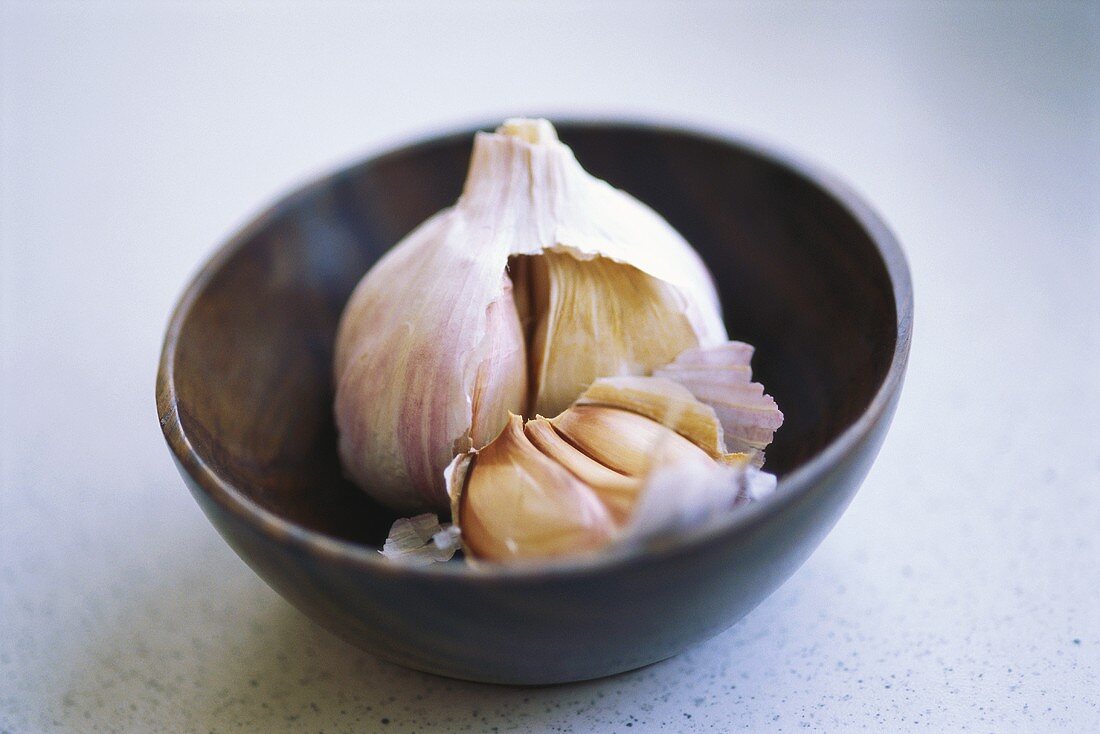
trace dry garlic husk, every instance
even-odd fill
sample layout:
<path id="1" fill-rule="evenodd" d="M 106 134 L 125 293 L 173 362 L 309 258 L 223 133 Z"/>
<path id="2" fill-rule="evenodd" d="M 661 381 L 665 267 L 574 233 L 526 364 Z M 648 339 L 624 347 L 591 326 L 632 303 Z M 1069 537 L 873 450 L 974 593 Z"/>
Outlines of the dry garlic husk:
<path id="1" fill-rule="evenodd" d="M 451 560 L 460 545 L 457 528 L 451 525 L 441 525 L 437 516 L 432 513 L 426 513 L 410 518 L 400 518 L 393 525 L 380 553 L 389 559 L 412 565 L 421 566 Z"/>
<path id="2" fill-rule="evenodd" d="M 375 498 L 399 511 L 444 510 L 448 507 L 444 470 L 456 454 L 483 446 L 512 423 L 509 415 L 559 415 L 599 376 L 645 375 L 689 349 L 718 346 L 727 339 L 712 281 L 699 257 L 672 227 L 644 204 L 586 173 L 546 120 L 511 120 L 493 133 L 477 133 L 465 186 L 457 204 L 429 218 L 384 256 L 357 286 L 345 310 L 337 336 L 335 362 L 336 393 L 335 410 L 342 464 L 350 477 Z"/>
<path id="3" fill-rule="evenodd" d="M 470 557 L 492 562 L 563 557 L 692 528 L 762 491 L 769 482 L 752 464 L 752 453 L 726 453 L 722 428 L 714 409 L 694 399 L 684 387 L 656 376 L 599 379 L 569 408 L 550 420 L 540 416 L 526 422 L 514 414 L 503 432 L 486 447 L 457 456 L 446 472 L 455 522 L 460 527 L 463 546 Z"/>
<path id="4" fill-rule="evenodd" d="M 751 453 L 757 466 L 763 464 L 763 451 L 772 440 L 775 432 L 782 424 L 784 418 L 773 398 L 765 393 L 763 385 L 753 382 L 750 363 L 754 350 L 750 344 L 732 341 L 715 347 L 687 349 L 671 363 L 655 370 L 654 375 L 674 381 L 685 387 L 691 395 L 712 408 L 723 428 L 726 445 L 730 450 Z"/>

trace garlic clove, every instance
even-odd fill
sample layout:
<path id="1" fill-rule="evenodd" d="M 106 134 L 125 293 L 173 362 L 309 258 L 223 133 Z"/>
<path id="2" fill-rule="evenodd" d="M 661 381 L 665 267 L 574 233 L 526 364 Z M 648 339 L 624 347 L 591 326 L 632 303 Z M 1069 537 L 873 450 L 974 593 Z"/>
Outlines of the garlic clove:
<path id="1" fill-rule="evenodd" d="M 644 416 L 623 409 L 589 405 L 575 405 L 550 421 L 556 431 L 571 444 L 603 465 L 619 473 L 632 477 L 643 476 L 656 464 L 691 462 L 710 465 L 714 461 L 704 450 L 660 423 Z"/>
<path id="2" fill-rule="evenodd" d="M 699 401 L 688 389 L 673 381 L 656 377 L 618 376 L 598 379 L 577 399 L 577 405 L 599 405 L 624 409 L 647 417 L 668 427 L 694 443 L 715 459 L 726 460 L 727 455 L 722 428 L 713 408 Z"/>
<path id="3" fill-rule="evenodd" d="M 526 404 L 528 393 L 526 348 L 524 332 L 515 304 L 511 279 L 504 275 L 503 291 L 500 298 L 489 305 L 487 312 L 485 356 L 478 367 L 472 395 L 472 413 L 469 440 L 473 444 L 455 446 L 455 453 L 486 445 L 499 433 L 507 422 L 511 413 L 521 411 Z"/>
<path id="4" fill-rule="evenodd" d="M 462 454 L 447 468 L 446 477 L 452 500 L 452 513 L 471 559 L 498 560 L 562 556 L 615 544 L 650 541 L 690 530 L 756 496 L 773 477 L 760 473 L 750 462 L 750 453 L 726 454 L 722 429 L 715 411 L 692 396 L 685 387 L 663 378 L 629 376 L 599 379 L 569 408 L 551 420 L 540 416 L 526 422 L 513 415 L 504 431 L 483 449 Z"/>
<path id="5" fill-rule="evenodd" d="M 489 560 L 550 557 L 598 549 L 610 543 L 615 531 L 615 524 L 610 514 L 590 487 L 534 446 L 524 433 L 522 418 L 513 414 L 500 435 L 475 455 L 459 475 L 464 481 L 457 500 L 463 543 L 472 556 Z"/>
<path id="6" fill-rule="evenodd" d="M 616 524 L 622 525 L 630 515 L 643 483 L 636 477 L 629 477 L 605 466 L 572 445 L 557 432 L 550 421 L 541 417 L 526 422 L 524 430 L 531 443 L 547 456 L 562 466 L 591 488 L 610 513 Z"/>
<path id="7" fill-rule="evenodd" d="M 654 366 L 668 363 L 684 350 L 697 344 L 697 337 L 683 311 L 682 300 L 669 285 L 632 267 L 601 257 L 583 260 L 566 253 L 549 252 L 536 259 L 546 272 L 545 299 L 531 345 L 532 362 L 536 366 L 534 412 L 545 415 L 555 415 L 566 409 L 596 377 L 608 375 L 639 375 L 648 373 Z"/>
<path id="8" fill-rule="evenodd" d="M 394 509 L 410 513 L 447 508 L 448 501 L 442 473 L 457 449 L 472 444 L 474 392 L 482 363 L 491 356 L 493 344 L 508 341 L 489 334 L 490 325 L 510 329 L 505 318 L 489 318 L 495 301 L 507 299 L 503 267 L 491 273 L 470 253 L 464 267 L 458 253 L 457 235 L 446 214 L 430 219 L 379 261 L 356 287 L 343 314 L 337 333 L 335 414 L 342 465 L 352 479 L 376 499 Z M 521 399 L 513 408 L 521 412 L 525 404 Z"/>

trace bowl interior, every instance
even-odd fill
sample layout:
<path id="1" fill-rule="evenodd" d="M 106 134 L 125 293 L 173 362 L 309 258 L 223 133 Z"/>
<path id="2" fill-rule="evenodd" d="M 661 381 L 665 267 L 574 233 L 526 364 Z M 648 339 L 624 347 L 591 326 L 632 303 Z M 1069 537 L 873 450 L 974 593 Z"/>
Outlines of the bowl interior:
<path id="1" fill-rule="evenodd" d="M 379 256 L 428 216 L 453 203 L 461 189 L 473 134 L 463 133 L 404 149 L 344 170 L 290 196 L 236 237 L 206 268 L 180 307 L 172 372 L 180 425 L 195 451 L 215 472 L 256 503 L 290 521 L 333 536 L 378 546 L 395 517 L 341 477 L 332 414 L 331 355 L 337 321 L 350 291 Z M 767 468 L 782 477 L 821 451 L 866 409 L 886 375 L 894 353 L 897 327 L 894 293 L 883 259 L 868 233 L 845 207 L 808 177 L 762 153 L 724 141 L 661 128 L 610 124 L 563 124 L 558 131 L 591 173 L 636 196 L 667 218 L 699 251 L 717 280 L 730 336 L 756 345 L 754 370 L 787 417 L 768 453 Z"/>

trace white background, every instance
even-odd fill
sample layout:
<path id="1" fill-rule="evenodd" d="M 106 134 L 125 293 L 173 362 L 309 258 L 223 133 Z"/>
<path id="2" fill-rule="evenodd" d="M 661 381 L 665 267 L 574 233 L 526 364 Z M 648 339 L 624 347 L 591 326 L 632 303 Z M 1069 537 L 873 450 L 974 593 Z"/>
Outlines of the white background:
<path id="1" fill-rule="evenodd" d="M 0 732 L 109 731 L 661 731 L 913 729 L 1100 730 L 1100 18 L 1096 3 L 646 4 L 139 4 L 2 2 L 2 399 L 0 526 Z M 911 260 L 917 305 L 911 367 L 894 427 L 867 482 L 830 537 L 790 581 L 733 629 L 670 661 L 610 680 L 544 689 L 513 689 L 467 684 L 410 672 L 361 653 L 315 627 L 255 577 L 211 528 L 177 476 L 156 422 L 153 379 L 166 318 L 187 280 L 215 245 L 281 191 L 338 164 L 421 133 L 510 115 L 550 111 L 654 117 L 758 136 L 836 171 L 866 196 L 896 231 Z"/>

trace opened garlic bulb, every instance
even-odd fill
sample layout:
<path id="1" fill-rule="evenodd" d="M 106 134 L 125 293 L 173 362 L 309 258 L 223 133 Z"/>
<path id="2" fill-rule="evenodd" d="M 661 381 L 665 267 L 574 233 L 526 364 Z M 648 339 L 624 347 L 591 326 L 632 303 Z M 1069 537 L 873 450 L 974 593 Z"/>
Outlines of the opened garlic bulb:
<path id="1" fill-rule="evenodd" d="M 515 430 L 511 415 L 559 415 L 597 378 L 609 375 L 645 375 L 689 349 L 719 345 L 727 339 L 714 286 L 698 255 L 670 225 L 644 204 L 586 173 L 546 120 L 511 120 L 493 133 L 477 133 L 465 187 L 456 205 L 429 218 L 382 258 L 357 286 L 343 314 L 335 345 L 336 414 L 341 462 L 354 481 L 381 502 L 401 511 L 444 510 L 449 504 L 443 472 L 456 454 L 484 446 L 504 429 Z"/>

